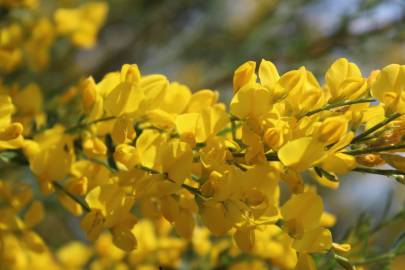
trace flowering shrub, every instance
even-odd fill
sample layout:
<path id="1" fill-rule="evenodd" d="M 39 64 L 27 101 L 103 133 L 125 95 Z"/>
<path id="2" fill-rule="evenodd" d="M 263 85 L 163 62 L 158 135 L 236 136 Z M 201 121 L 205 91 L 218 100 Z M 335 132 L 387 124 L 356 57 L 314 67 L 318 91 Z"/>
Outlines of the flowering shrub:
<path id="1" fill-rule="evenodd" d="M 0 269 L 150 269 L 160 266 L 177 269 L 181 266 L 222 269 L 267 269 L 271 265 L 280 269 L 316 269 L 316 263 L 324 269 L 332 269 L 338 264 L 347 269 L 374 263 L 389 264 L 405 251 L 402 238 L 387 252 L 371 257 L 364 253 L 363 244 L 354 233 L 341 242 L 334 239 L 329 228 L 335 224 L 335 217 L 324 210 L 323 198 L 317 194 L 317 185 L 338 190 L 341 176 L 354 171 L 388 176 L 405 184 L 405 158 L 400 155 L 405 146 L 405 66 L 393 64 L 364 77 L 356 65 L 343 58 L 335 61 L 326 72 L 323 86 L 305 66 L 280 75 L 274 64 L 268 60 L 246 62 L 236 69 L 233 79 L 233 97 L 229 105 L 220 102 L 218 92 L 208 89 L 192 92 L 186 85 L 170 81 L 161 74 L 143 75 L 137 65 L 123 65 L 120 71 L 108 73 L 98 83 L 91 77 L 84 79 L 54 101 L 69 113 L 77 115 L 76 123 L 65 123 L 62 118 L 50 122 L 39 86 L 34 83 L 19 86 L 18 81 L 3 81 L 0 93 L 0 156 L 4 168 L 15 170 L 26 167 L 35 175 L 38 183 L 29 183 L 23 179 L 8 179 L 0 181 Z M 74 46 L 91 47 L 106 15 L 107 7 L 104 3 L 86 3 L 76 8 L 57 8 L 51 17 L 37 17 L 34 1 L 1 1 L 7 8 L 27 10 L 29 20 L 13 21 L 0 29 L 0 66 L 4 73 L 14 72 L 20 68 L 38 69 L 47 65 L 50 47 L 57 37 L 66 37 Z M 35 229 L 47 213 L 40 198 L 34 191 L 37 186 L 45 196 L 54 197 L 73 215 L 80 217 L 80 226 L 92 244 L 74 241 L 56 250 L 49 249 Z M 385 163 L 392 167 L 388 169 L 374 168 Z M 281 186 L 286 186 L 286 196 L 281 196 Z M 403 211 L 393 218 L 404 219 Z"/>

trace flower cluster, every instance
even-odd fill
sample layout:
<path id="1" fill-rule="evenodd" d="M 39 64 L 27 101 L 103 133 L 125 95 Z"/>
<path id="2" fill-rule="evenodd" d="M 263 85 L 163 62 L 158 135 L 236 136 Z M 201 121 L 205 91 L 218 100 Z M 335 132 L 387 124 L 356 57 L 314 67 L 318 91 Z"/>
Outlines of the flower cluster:
<path id="1" fill-rule="evenodd" d="M 194 245 L 194 253 L 217 258 L 223 249 L 234 255 L 249 254 L 284 269 L 315 269 L 313 254 L 332 252 L 340 253 L 350 251 L 350 244 L 335 244 L 329 228 L 335 224 L 334 216 L 325 211 L 322 198 L 317 193 L 317 185 L 333 189 L 339 189 L 339 177 L 353 171 L 386 175 L 404 184 L 405 158 L 396 153 L 404 149 L 405 121 L 405 66 L 390 65 L 364 78 L 357 66 L 346 59 L 337 59 L 326 72 L 324 85 L 320 84 L 312 73 L 304 67 L 280 75 L 273 62 L 262 60 L 257 71 L 255 61 L 246 62 L 235 71 L 233 79 L 234 94 L 229 107 L 219 101 L 218 92 L 207 89 L 193 92 L 186 86 L 158 74 L 143 75 L 137 65 L 124 65 L 120 71 L 108 73 L 99 83 L 90 77 L 81 81 L 76 87 L 80 104 L 80 116 L 75 124 L 67 125 L 61 122 L 48 126 L 42 107 L 42 97 L 38 88 L 31 85 L 21 90 L 4 86 L 0 96 L 0 152 L 2 159 L 28 166 L 37 178 L 41 191 L 46 194 L 57 193 L 59 202 L 72 214 L 81 217 L 80 225 L 89 240 L 94 241 L 99 259 L 92 262 L 103 269 L 113 257 L 117 263 L 124 257 L 123 251 L 104 247 L 113 245 L 128 253 L 128 261 L 134 265 L 147 265 L 146 257 L 156 256 L 157 264 L 177 267 L 188 242 Z M 5 247 L 21 241 L 32 250 L 45 249 L 38 235 L 31 230 L 44 215 L 42 205 L 36 201 L 30 203 L 32 195 L 24 190 L 0 181 L 0 239 Z M 87 32 L 97 33 L 91 26 L 79 26 L 84 15 L 92 27 L 102 20 L 86 15 L 86 7 L 79 10 L 59 10 L 55 16 L 61 33 L 68 33 L 73 42 L 83 45 L 93 43 Z M 59 260 L 75 269 L 83 266 L 95 251 L 76 242 L 57 252 Z M 159 240 L 150 232 L 152 228 L 149 220 L 159 224 Z M 181 240 L 172 238 L 169 223 Z M 212 244 L 208 238 L 229 239 Z M 69 254 L 79 254 L 76 261 L 68 260 Z M 373 168 L 388 163 L 393 169 Z M 22 217 L 19 212 L 30 204 Z M 349 264 L 337 255 L 342 265 Z M 39 102 L 26 102 L 33 97 Z M 264 266 L 258 261 L 255 269 Z M 283 184 L 289 189 L 282 193 Z"/>
<path id="2" fill-rule="evenodd" d="M 40 70 L 46 68 L 49 63 L 52 45 L 61 37 L 65 37 L 69 39 L 73 46 L 84 48 L 92 47 L 95 43 L 98 32 L 105 20 L 109 6 L 104 2 L 92 2 L 86 3 L 74 8 L 67 8 L 59 7 L 47 13 L 39 6 L 48 4 L 35 0 L 1 0 L 0 4 L 2 23 L 0 27 L 0 73 L 10 73 L 27 66 L 31 70 Z"/>

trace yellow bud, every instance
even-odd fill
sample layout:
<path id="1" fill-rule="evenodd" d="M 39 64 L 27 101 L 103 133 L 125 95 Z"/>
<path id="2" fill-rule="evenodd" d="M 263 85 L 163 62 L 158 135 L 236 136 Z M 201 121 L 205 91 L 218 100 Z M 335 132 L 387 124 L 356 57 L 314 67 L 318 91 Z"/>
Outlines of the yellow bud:
<path id="1" fill-rule="evenodd" d="M 234 93 L 236 93 L 240 88 L 248 83 L 256 81 L 256 77 L 255 73 L 256 63 L 253 61 L 248 61 L 243 64 L 236 69 L 234 73 L 233 80 L 233 85 Z"/>
<path id="2" fill-rule="evenodd" d="M 344 58 L 340 58 L 333 63 L 326 73 L 325 77 L 326 83 L 326 88 L 331 97 L 330 96 L 329 102 L 332 103 L 340 100 L 349 99 L 355 99 L 363 94 L 367 87 L 366 80 L 362 76 L 360 69 L 355 64 L 350 62 Z"/>
<path id="3" fill-rule="evenodd" d="M 81 82 L 80 89 L 81 87 L 82 103 L 84 112 L 89 113 L 91 110 L 93 106 L 96 101 L 97 94 L 96 85 L 94 79 L 91 77 L 87 78 Z"/>
<path id="4" fill-rule="evenodd" d="M 124 64 L 121 70 L 121 80 L 124 81 L 131 83 L 137 83 L 139 82 L 141 78 L 141 74 L 139 69 L 137 65 L 135 64 L 129 65 L 131 64 Z"/>
<path id="5" fill-rule="evenodd" d="M 279 79 L 280 77 L 276 67 L 273 63 L 264 59 L 262 59 L 259 69 L 259 76 L 261 84 L 268 88 L 270 88 L 274 86 Z"/>

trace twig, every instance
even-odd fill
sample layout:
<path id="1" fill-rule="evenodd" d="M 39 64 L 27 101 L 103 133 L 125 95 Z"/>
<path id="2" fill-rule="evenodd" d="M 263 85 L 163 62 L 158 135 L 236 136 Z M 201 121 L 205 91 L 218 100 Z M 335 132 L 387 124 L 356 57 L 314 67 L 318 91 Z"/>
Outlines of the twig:
<path id="1" fill-rule="evenodd" d="M 70 192 L 63 187 L 59 182 L 53 181 L 52 183 L 55 188 L 62 192 L 73 200 L 81 206 L 86 212 L 90 212 L 91 210 L 89 206 L 84 202 L 82 201 Z"/>
<path id="2" fill-rule="evenodd" d="M 395 113 L 383 121 L 375 125 L 369 129 L 362 133 L 358 135 L 352 140 L 352 144 L 360 141 L 366 137 L 379 129 L 384 126 L 401 116 L 403 114 L 397 113 Z"/>
<path id="3" fill-rule="evenodd" d="M 91 121 L 87 123 L 80 123 L 69 128 L 64 131 L 67 133 L 71 133 L 79 129 L 87 128 L 88 127 L 94 124 L 101 122 L 108 121 L 112 120 L 116 118 L 116 116 L 110 116 L 102 118 L 101 118 Z"/>
<path id="4" fill-rule="evenodd" d="M 371 98 L 367 98 L 365 99 L 360 99 L 342 102 L 335 103 L 333 104 L 329 104 L 321 108 L 311 111 L 310 111 L 303 115 L 306 116 L 310 116 L 317 113 L 335 108 L 341 107 L 349 105 L 357 104 L 362 103 L 366 103 L 375 102 L 376 100 Z"/>
<path id="5" fill-rule="evenodd" d="M 394 150 L 405 149 L 405 144 L 400 144 L 396 145 L 385 146 L 370 148 L 362 149 L 350 150 L 343 152 L 343 153 L 351 155 L 359 155 L 372 153 L 376 153 L 381 152 Z"/>
<path id="6" fill-rule="evenodd" d="M 399 171 L 401 170 L 385 169 L 380 169 L 361 167 L 357 167 L 352 170 L 358 172 L 374 174 L 387 176 L 400 175 L 405 175 L 405 172 Z"/>

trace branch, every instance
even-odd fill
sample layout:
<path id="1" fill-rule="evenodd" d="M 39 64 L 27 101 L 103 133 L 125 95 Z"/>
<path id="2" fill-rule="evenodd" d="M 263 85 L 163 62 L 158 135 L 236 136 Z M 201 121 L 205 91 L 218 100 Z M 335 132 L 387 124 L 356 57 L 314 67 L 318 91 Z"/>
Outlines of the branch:
<path id="1" fill-rule="evenodd" d="M 401 170 L 387 169 L 380 169 L 361 167 L 356 167 L 358 168 L 354 168 L 353 171 L 365 173 L 375 174 L 379 175 L 390 176 L 401 175 L 405 175 L 405 172 L 399 171 Z"/>
<path id="2" fill-rule="evenodd" d="M 405 149 L 405 144 L 400 144 L 396 145 L 385 146 L 370 148 L 362 149 L 350 150 L 343 152 L 343 153 L 351 155 L 360 155 L 372 153 L 377 153 L 381 152 L 394 150 Z"/>
<path id="3" fill-rule="evenodd" d="M 84 202 L 78 198 L 70 192 L 63 187 L 59 182 L 53 181 L 52 183 L 54 187 L 69 197 L 81 206 L 86 212 L 90 212 L 91 210 L 89 206 Z"/>
<path id="4" fill-rule="evenodd" d="M 151 174 L 156 174 L 161 176 L 171 182 L 176 183 L 174 180 L 169 178 L 167 174 L 161 173 L 158 171 L 148 167 L 142 165 L 137 167 L 138 168 L 147 172 Z M 197 196 L 201 198 L 204 198 L 200 192 L 199 189 L 196 188 L 183 183 L 182 182 L 181 187 L 187 190 Z M 197 177 L 195 176 L 191 176 L 195 179 Z"/>
<path id="5" fill-rule="evenodd" d="M 352 140 L 352 144 L 360 141 L 365 138 L 372 133 L 377 130 L 391 122 L 401 116 L 401 114 L 399 113 L 395 113 L 383 121 L 375 125 L 369 129 L 362 133 L 358 135 Z"/>
<path id="6" fill-rule="evenodd" d="M 83 129 L 88 127 L 94 124 L 101 122 L 108 121 L 112 120 L 116 118 L 116 116 L 109 116 L 107 117 L 101 118 L 91 121 L 87 123 L 80 123 L 69 128 L 64 131 L 67 133 L 72 133 L 76 131 L 77 130 Z"/>
<path id="7" fill-rule="evenodd" d="M 364 103 L 374 102 L 377 100 L 370 98 L 362 98 L 364 99 L 359 99 L 355 100 L 340 102 L 332 104 L 329 104 L 321 108 L 311 111 L 310 111 L 303 115 L 305 116 L 310 116 L 317 113 L 335 108 L 341 107 L 349 105 Z"/>

